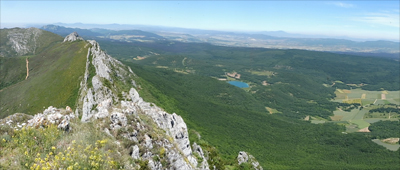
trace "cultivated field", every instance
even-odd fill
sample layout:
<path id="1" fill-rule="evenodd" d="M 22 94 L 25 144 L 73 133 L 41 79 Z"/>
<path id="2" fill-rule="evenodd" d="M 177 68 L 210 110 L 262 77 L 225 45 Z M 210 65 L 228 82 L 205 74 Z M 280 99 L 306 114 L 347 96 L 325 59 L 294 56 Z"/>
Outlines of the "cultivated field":
<path id="1" fill-rule="evenodd" d="M 252 74 L 263 76 L 268 76 L 269 77 L 274 75 L 275 73 L 274 72 L 265 70 L 261 71 L 257 71 L 251 70 L 252 71 L 247 71 L 250 72 Z"/>
<path id="2" fill-rule="evenodd" d="M 397 107 L 395 106 L 390 106 L 387 104 L 394 104 L 399 105 L 400 101 L 400 91 L 369 91 L 358 89 L 347 90 L 341 89 L 337 89 L 335 93 L 337 97 L 332 101 L 337 102 L 346 103 L 350 104 L 359 103 L 364 108 L 355 108 L 349 111 L 344 111 L 341 109 L 334 111 L 334 116 L 330 117 L 333 122 L 345 124 L 346 126 L 347 132 L 356 132 L 364 128 L 369 127 L 370 124 L 382 120 L 399 120 L 400 115 L 396 113 L 391 113 L 389 118 L 389 113 L 369 113 L 369 110 L 381 107 Z M 326 121 L 315 117 L 313 123 L 322 123 Z"/>
<path id="3" fill-rule="evenodd" d="M 363 105 L 374 104 L 388 104 L 390 103 L 399 105 L 400 103 L 400 91 L 368 91 L 359 89 L 345 90 L 341 89 L 337 89 L 335 93 L 336 95 L 335 101 L 339 102 L 339 101 L 347 103 L 359 103 Z"/>

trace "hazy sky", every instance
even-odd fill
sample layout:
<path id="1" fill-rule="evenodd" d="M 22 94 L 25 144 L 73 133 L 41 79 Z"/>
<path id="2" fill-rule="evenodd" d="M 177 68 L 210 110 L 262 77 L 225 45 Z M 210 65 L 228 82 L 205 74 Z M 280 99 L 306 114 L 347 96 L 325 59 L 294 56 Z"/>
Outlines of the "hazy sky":
<path id="1" fill-rule="evenodd" d="M 281 30 L 292 33 L 346 36 L 357 38 L 367 38 L 399 40 L 400 36 L 399 10 L 400 6 L 398 0 L 392 1 L 249 1 L 173 1 L 84 1 L 7 1 L 1 0 L 1 27 L 20 26 L 25 23 L 44 23 L 48 24 L 57 22 L 68 23 L 74 23 L 78 22 L 85 23 L 108 24 L 114 23 L 123 24 L 137 24 L 206 29 L 212 30 L 273 31 Z"/>

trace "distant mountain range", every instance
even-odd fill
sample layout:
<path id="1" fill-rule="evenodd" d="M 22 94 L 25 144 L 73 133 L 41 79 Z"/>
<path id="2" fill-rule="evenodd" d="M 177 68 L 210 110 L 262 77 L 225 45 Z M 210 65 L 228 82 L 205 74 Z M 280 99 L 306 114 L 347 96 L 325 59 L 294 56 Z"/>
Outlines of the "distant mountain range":
<path id="1" fill-rule="evenodd" d="M 324 38 L 339 39 L 343 39 L 355 41 L 375 41 L 381 39 L 369 39 L 357 38 L 345 36 L 335 36 L 312 34 L 306 34 L 292 33 L 286 32 L 282 30 L 274 31 L 236 31 L 206 30 L 190 28 L 185 28 L 173 27 L 150 25 L 128 24 L 116 24 L 118 23 L 110 24 L 95 24 L 73 23 L 63 23 L 60 22 L 52 24 L 66 27 L 86 29 L 99 28 L 115 30 L 130 30 L 134 29 L 152 32 L 166 32 L 183 33 L 196 35 L 199 34 L 208 34 L 213 35 L 211 34 L 230 33 L 236 33 L 257 34 L 261 34 L 278 37 L 295 38 Z M 46 24 L 31 24 L 26 27 L 40 27 Z M 395 38 L 389 41 L 399 42 L 400 40 Z"/>
<path id="2" fill-rule="evenodd" d="M 231 32 L 207 30 L 168 27 L 156 26 L 132 25 L 109 24 L 105 25 L 97 24 L 84 24 L 80 23 L 72 24 L 56 23 L 59 25 L 46 25 L 39 28 L 64 36 L 72 32 L 77 32 L 83 37 L 91 37 L 112 39 L 121 41 L 132 42 L 143 42 L 168 41 L 193 42 L 197 43 L 202 42 L 210 43 L 215 45 L 243 47 L 256 47 L 282 49 L 300 49 L 316 51 L 325 51 L 343 53 L 348 53 L 365 56 L 378 56 L 394 58 L 399 58 L 400 50 L 400 43 L 391 41 L 380 40 L 374 41 L 354 41 L 346 39 L 322 38 L 303 38 L 307 37 L 300 34 L 293 34 L 282 31 L 247 32 Z"/>

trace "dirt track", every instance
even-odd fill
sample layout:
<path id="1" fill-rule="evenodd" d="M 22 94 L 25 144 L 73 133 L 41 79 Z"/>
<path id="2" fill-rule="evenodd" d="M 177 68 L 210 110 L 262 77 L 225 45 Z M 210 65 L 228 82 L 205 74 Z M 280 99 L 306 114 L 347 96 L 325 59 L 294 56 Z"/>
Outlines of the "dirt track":
<path id="1" fill-rule="evenodd" d="M 29 76 L 29 62 L 27 57 L 26 60 L 26 65 L 27 71 L 26 80 Z"/>

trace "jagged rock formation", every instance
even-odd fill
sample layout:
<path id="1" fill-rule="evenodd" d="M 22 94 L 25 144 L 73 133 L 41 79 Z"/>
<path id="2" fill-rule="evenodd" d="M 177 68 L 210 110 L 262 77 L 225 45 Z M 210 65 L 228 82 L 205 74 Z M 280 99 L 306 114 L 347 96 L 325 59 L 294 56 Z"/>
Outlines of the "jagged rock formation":
<path id="1" fill-rule="evenodd" d="M 75 115 L 70 111 L 62 109 L 58 109 L 52 106 L 50 106 L 45 110 L 41 113 L 36 114 L 33 118 L 27 121 L 27 126 L 29 127 L 33 127 L 37 128 L 49 125 L 50 124 L 56 124 L 58 128 L 59 128 L 65 131 L 69 131 L 70 129 L 69 121 L 74 118 L 75 118 Z M 68 105 L 67 108 L 69 107 Z"/>
<path id="2" fill-rule="evenodd" d="M 137 136 L 144 136 L 143 142 L 139 142 L 146 151 L 145 153 L 139 153 L 137 148 L 141 146 L 133 146 L 132 151 L 132 157 L 136 158 L 149 160 L 149 164 L 152 169 L 159 169 L 163 168 L 159 161 L 152 160 L 154 155 L 150 151 L 155 147 L 164 149 L 167 160 L 174 169 L 209 169 L 201 147 L 196 144 L 196 152 L 200 153 L 202 162 L 198 162 L 194 155 L 189 142 L 187 127 L 182 118 L 174 113 L 172 114 L 167 113 L 153 104 L 144 101 L 139 95 L 135 88 L 130 88 L 129 91 L 121 91 L 117 89 L 116 84 L 120 83 L 128 86 L 135 87 L 136 85 L 133 79 L 135 75 L 129 67 L 127 67 L 101 50 L 99 44 L 95 41 L 89 40 L 87 41 L 91 46 L 88 51 L 85 75 L 81 85 L 78 107 L 75 111 L 75 115 L 82 115 L 81 121 L 86 122 L 95 119 L 105 119 L 109 118 L 111 120 L 110 129 L 104 129 L 108 133 L 116 129 L 123 128 L 130 128 L 135 130 L 122 134 L 128 139 L 134 141 L 140 141 Z M 164 130 L 166 138 L 161 140 L 155 141 L 147 134 L 139 134 L 145 130 L 143 123 L 140 119 L 139 114 L 143 114 L 152 119 L 159 129 Z M 65 40 L 75 39 L 73 38 L 67 38 L 72 36 L 77 37 L 75 34 L 70 34 Z M 134 121 L 128 121 L 127 117 L 133 117 Z"/>
<path id="3" fill-rule="evenodd" d="M 87 121 L 97 112 L 93 109 L 100 103 L 107 100 L 111 100 L 113 102 L 117 102 L 123 98 L 118 97 L 118 94 L 126 93 L 114 89 L 116 88 L 114 84 L 116 81 L 126 84 L 129 86 L 135 86 L 135 82 L 131 79 L 135 76 L 130 68 L 125 66 L 120 62 L 110 56 L 100 49 L 99 45 L 96 41 L 88 40 L 88 41 L 91 46 L 88 50 L 86 68 L 85 72 L 84 79 L 81 83 L 79 106 L 76 110 L 77 115 L 80 110 L 82 110 L 82 121 Z"/>
<path id="4" fill-rule="evenodd" d="M 246 152 L 242 151 L 240 151 L 237 158 L 239 166 L 240 165 L 243 163 L 250 163 L 255 170 L 263 170 L 263 169 L 259 163 L 255 158 L 255 157 L 251 155 Z"/>
<path id="5" fill-rule="evenodd" d="M 83 40 L 83 38 L 79 36 L 77 32 L 74 32 L 65 37 L 64 41 L 62 42 L 70 41 L 70 42 L 78 40 Z"/>

